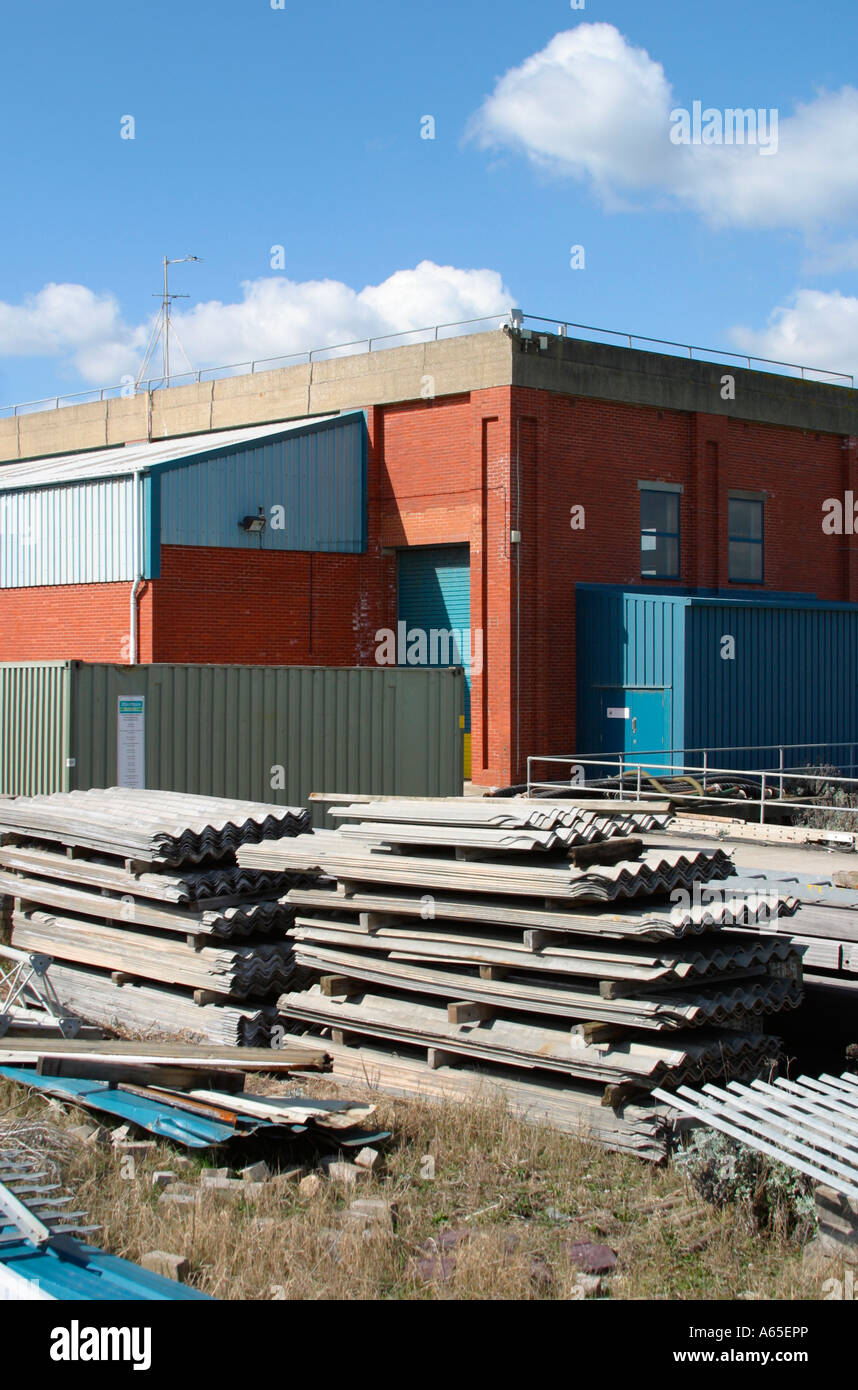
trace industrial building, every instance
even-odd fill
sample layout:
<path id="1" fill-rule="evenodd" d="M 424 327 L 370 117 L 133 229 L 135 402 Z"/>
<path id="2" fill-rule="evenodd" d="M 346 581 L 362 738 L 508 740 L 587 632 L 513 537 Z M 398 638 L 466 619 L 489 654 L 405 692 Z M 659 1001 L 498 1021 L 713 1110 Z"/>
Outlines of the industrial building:
<path id="1" fill-rule="evenodd" d="M 832 503 L 858 491 L 858 409 L 852 387 L 530 331 L 515 327 L 346 356 L 0 419 L 0 660 L 284 665 L 463 664 L 468 676 L 465 734 L 472 778 L 480 784 L 505 784 L 523 778 L 527 755 L 842 740 L 857 736 L 858 550 L 848 526 L 823 525 Z"/>

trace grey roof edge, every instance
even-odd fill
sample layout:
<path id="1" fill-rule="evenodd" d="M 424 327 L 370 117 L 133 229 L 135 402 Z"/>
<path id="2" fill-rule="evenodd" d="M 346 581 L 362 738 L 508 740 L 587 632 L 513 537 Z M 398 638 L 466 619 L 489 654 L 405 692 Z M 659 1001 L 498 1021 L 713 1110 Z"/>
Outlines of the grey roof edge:
<path id="1" fill-rule="evenodd" d="M 536 350 L 516 337 L 513 355 L 513 385 L 583 398 L 598 399 L 688 413 L 704 413 L 750 423 L 763 423 L 838 435 L 858 435 L 858 392 L 850 387 L 742 367 L 725 357 L 724 362 L 679 357 L 673 355 L 549 334 L 546 348 Z M 735 378 L 735 400 L 723 400 L 721 394 L 722 377 L 727 373 Z"/>
<path id="2" fill-rule="evenodd" d="M 78 485 L 89 482 L 102 482 L 139 475 L 159 474 L 181 468 L 202 460 L 213 459 L 239 447 L 276 442 L 281 439 L 298 438 L 359 420 L 366 426 L 366 411 L 358 408 L 339 411 L 329 411 L 310 418 L 303 416 L 281 421 L 200 432 L 107 446 L 97 449 L 0 462 L 0 495 Z M 3 474 L 12 470 L 17 476 L 32 466 L 36 470 L 44 464 L 43 476 L 21 477 L 7 485 Z M 130 461 L 134 448 L 141 451 L 140 462 L 135 466 L 121 466 L 124 457 Z M 178 451 L 171 457 L 158 459 L 158 452 L 174 444 Z M 101 468 L 109 455 L 116 455 L 116 471 Z M 52 477 L 51 472 L 72 465 L 67 477 Z M 150 449 L 152 456 L 148 463 L 142 450 Z M 80 466 L 79 472 L 73 470 L 75 460 Z"/>

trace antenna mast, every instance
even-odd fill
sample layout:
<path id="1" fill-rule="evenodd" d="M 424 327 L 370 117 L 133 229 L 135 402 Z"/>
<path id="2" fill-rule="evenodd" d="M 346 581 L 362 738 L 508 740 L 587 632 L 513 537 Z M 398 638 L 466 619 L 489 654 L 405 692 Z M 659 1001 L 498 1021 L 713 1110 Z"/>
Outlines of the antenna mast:
<path id="1" fill-rule="evenodd" d="M 136 387 L 140 388 L 160 341 L 163 349 L 163 381 L 165 388 L 170 386 L 170 344 L 171 332 L 190 370 L 193 370 L 171 320 L 171 302 L 177 298 L 190 298 L 185 294 L 170 293 L 168 282 L 168 266 L 188 262 L 200 262 L 201 258 L 191 255 L 180 258 L 169 259 L 165 254 L 162 261 L 163 269 L 163 290 L 160 296 L 161 304 L 136 381 Z"/>

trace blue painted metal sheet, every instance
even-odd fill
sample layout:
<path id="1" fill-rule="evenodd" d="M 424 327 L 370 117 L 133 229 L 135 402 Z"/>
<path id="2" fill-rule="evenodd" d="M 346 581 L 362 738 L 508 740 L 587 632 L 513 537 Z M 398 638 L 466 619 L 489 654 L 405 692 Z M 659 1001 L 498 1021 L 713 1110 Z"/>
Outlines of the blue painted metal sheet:
<path id="1" fill-rule="evenodd" d="M 210 1296 L 186 1285 L 169 1280 L 121 1258 L 66 1238 L 64 1252 L 38 1247 L 26 1240 L 4 1246 L 0 1255 L 0 1267 L 36 1288 L 38 1298 L 61 1301 L 211 1301 Z"/>
<path id="2" fill-rule="evenodd" d="M 243 1134 L 270 1126 L 268 1121 L 241 1116 L 241 1131 L 229 1124 L 177 1109 L 169 1104 L 115 1089 L 108 1082 L 70 1077 L 46 1076 L 26 1068 L 2 1066 L 0 1075 L 19 1084 L 31 1086 L 40 1091 L 135 1124 L 153 1133 L 191 1148 L 206 1148 L 225 1143 L 239 1132 Z"/>
<path id="3" fill-rule="evenodd" d="M 684 735 L 684 658 L 686 597 L 647 592 L 642 594 L 611 588 L 579 585 L 576 594 L 577 708 L 577 749 L 582 755 L 623 751 L 655 752 L 666 747 L 681 747 Z M 606 696 L 611 695 L 611 706 L 630 709 L 629 728 L 618 729 L 606 716 Z M 630 727 L 633 718 L 658 733 L 651 751 Z"/>
<path id="4" fill-rule="evenodd" d="M 686 740 L 689 747 L 831 743 L 858 744 L 858 606 L 696 600 L 688 610 L 686 633 L 686 678 L 689 695 L 686 716 Z M 750 768 L 777 764 L 777 754 L 748 755 L 731 758 L 731 765 Z M 807 747 L 784 754 L 788 767 L 820 762 L 821 754 Z"/>
<path id="5" fill-rule="evenodd" d="M 810 744 L 841 744 L 839 763 L 855 763 L 858 750 L 858 606 L 770 595 L 732 597 L 632 591 L 581 584 L 576 595 L 578 692 L 577 749 L 582 755 L 629 750 L 604 715 L 606 697 L 628 709 L 647 691 L 668 691 L 672 706 L 669 727 L 674 760 L 699 764 L 702 751 L 771 745 L 806 745 L 785 753 L 785 765 L 796 767 L 821 760 Z M 777 765 L 776 750 L 729 754 L 729 766 L 750 769 Z M 714 752 L 708 763 L 718 765 L 719 755 Z"/>
<path id="6" fill-rule="evenodd" d="M 360 411 L 304 423 L 220 432 L 4 465 L 0 472 L 0 589 L 133 580 L 140 571 L 149 579 L 160 576 L 160 543 L 245 549 L 363 552 L 367 544 L 367 432 L 365 415 Z M 268 521 L 261 539 L 239 528 L 241 517 L 255 515 L 261 505 Z"/>
<path id="7" fill-rule="evenodd" d="M 418 547 L 398 551 L 398 620 L 405 625 L 404 641 L 399 642 L 399 664 L 425 664 L 431 666 L 464 666 L 466 679 L 465 712 L 465 731 L 470 732 L 470 702 L 471 674 L 481 655 L 472 636 L 470 622 L 470 562 L 468 545 L 431 547 Z M 409 652 L 419 659 L 421 651 L 419 639 L 408 636 L 415 633 L 425 633 L 425 659 L 409 660 Z M 439 634 L 453 634 L 449 641 Z"/>
<path id="8" fill-rule="evenodd" d="M 135 573 L 135 480 L 128 476 L 63 486 L 0 493 L 0 589 L 133 580 Z"/>
<path id="9" fill-rule="evenodd" d="M 359 412 L 287 430 L 282 435 L 231 445 L 221 450 L 157 465 L 160 478 L 160 538 L 163 545 L 201 546 L 257 550 L 362 553 L 366 548 L 366 483 L 367 435 L 365 415 Z M 267 523 L 261 535 L 245 532 L 238 524 L 244 516 L 255 516 L 262 507 Z"/>
<path id="10" fill-rule="evenodd" d="M 171 1103 L 169 1097 L 146 1096 L 117 1088 L 108 1081 L 61 1076 L 47 1076 L 28 1068 L 16 1066 L 0 1066 L 0 1076 L 86 1108 L 130 1122 L 152 1133 L 191 1148 L 210 1148 L 257 1132 L 302 1134 L 312 1129 L 315 1137 L 334 1139 L 338 1147 L 360 1147 L 390 1138 L 390 1131 L 370 1131 L 357 1127 L 327 1132 L 309 1120 L 306 1124 L 289 1119 L 283 1121 L 245 1114 L 239 1108 L 235 1110 L 235 1124 L 196 1113 Z M 323 1102 L 331 1112 L 347 1108 L 348 1102 Z M 290 1104 L 318 1106 L 319 1102 L 290 1097 Z"/>

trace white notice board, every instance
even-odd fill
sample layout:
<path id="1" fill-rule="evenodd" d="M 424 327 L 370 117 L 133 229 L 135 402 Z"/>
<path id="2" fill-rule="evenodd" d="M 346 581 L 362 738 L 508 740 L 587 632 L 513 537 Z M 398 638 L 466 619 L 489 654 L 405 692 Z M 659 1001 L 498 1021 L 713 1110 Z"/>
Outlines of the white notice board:
<path id="1" fill-rule="evenodd" d="M 119 696 L 118 700 L 117 723 L 117 785 L 128 788 L 145 789 L 145 696 Z"/>

